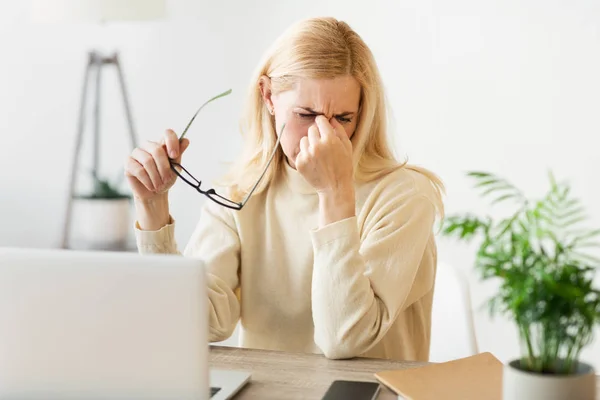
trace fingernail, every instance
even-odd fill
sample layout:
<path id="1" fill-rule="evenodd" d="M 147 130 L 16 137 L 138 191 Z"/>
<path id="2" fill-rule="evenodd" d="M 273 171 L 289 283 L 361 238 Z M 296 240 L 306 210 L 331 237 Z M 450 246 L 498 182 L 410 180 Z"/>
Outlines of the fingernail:
<path id="1" fill-rule="evenodd" d="M 177 154 L 175 150 L 171 150 L 170 153 L 171 158 L 176 158 L 177 156 Z"/>

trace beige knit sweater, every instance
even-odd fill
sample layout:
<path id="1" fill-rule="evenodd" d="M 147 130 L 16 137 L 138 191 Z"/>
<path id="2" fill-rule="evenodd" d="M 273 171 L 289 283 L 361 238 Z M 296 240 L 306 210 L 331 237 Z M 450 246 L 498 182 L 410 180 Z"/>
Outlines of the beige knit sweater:
<path id="1" fill-rule="evenodd" d="M 322 353 L 331 358 L 363 356 L 404 360 L 428 360 L 429 354 L 432 299 L 437 257 L 433 231 L 437 195 L 427 177 L 405 167 L 373 182 L 356 185 L 356 216 L 318 229 L 318 195 L 298 172 L 284 163 L 285 169 L 266 191 L 253 197 L 241 211 L 232 211 L 206 200 L 197 227 L 183 253 L 206 261 L 209 285 L 210 341 L 222 341 L 231 335 L 237 323 L 241 321 L 240 345 L 244 347 L 290 351 Z M 137 247 L 141 253 L 179 253 L 174 237 L 174 221 L 158 231 L 141 231 L 136 223 Z"/>

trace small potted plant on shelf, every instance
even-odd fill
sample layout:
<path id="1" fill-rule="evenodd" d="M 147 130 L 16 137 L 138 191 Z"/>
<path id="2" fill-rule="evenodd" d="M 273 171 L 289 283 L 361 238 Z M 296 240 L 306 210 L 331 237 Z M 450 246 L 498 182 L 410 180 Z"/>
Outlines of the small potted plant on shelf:
<path id="1" fill-rule="evenodd" d="M 475 180 L 475 187 L 481 191 L 481 196 L 491 199 L 492 204 L 499 203 L 515 207 L 503 218 L 481 217 L 468 213 L 447 217 L 442 227 L 442 235 L 456 238 L 463 241 L 478 239 L 476 266 L 483 279 L 495 279 L 499 281 L 499 292 L 489 300 L 491 314 L 505 314 L 516 324 L 521 344 L 521 356 L 505 365 L 503 376 L 503 400 L 595 400 L 596 379 L 593 366 L 580 361 L 581 350 L 592 342 L 594 328 L 600 321 L 600 292 L 593 287 L 594 274 L 600 263 L 588 250 L 598 246 L 597 238 L 600 230 L 585 229 L 586 215 L 580 201 L 572 196 L 569 184 L 557 182 L 550 172 L 550 188 L 544 197 L 531 201 L 516 187 L 504 179 L 486 172 L 471 172 L 467 175 Z"/>
<path id="2" fill-rule="evenodd" d="M 92 189 L 89 194 L 75 196 L 79 226 L 77 238 L 78 246 L 89 249 L 98 250 L 126 250 L 130 228 L 130 221 L 131 195 L 121 192 L 118 188 L 118 182 L 112 183 L 107 179 L 102 178 L 92 172 Z"/>

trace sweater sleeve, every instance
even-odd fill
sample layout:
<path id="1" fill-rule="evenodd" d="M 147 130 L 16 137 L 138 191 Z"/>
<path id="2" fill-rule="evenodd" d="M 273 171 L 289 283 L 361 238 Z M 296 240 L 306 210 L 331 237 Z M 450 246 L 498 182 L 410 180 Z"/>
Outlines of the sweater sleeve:
<path id="1" fill-rule="evenodd" d="M 364 225 L 362 237 L 358 227 L 357 216 L 336 222 L 311 232 L 314 254 L 314 264 L 312 284 L 312 307 L 315 330 L 314 337 L 316 343 L 328 358 L 353 358 L 367 351 L 381 339 L 394 322 L 397 315 L 433 288 L 433 272 L 419 275 L 428 277 L 420 281 L 416 279 L 425 250 L 430 239 L 435 218 L 435 206 L 428 197 L 418 195 L 407 198 L 400 196 L 388 195 L 375 202 Z"/>
<path id="2" fill-rule="evenodd" d="M 209 341 L 214 342 L 225 340 L 231 336 L 240 317 L 240 303 L 236 293 L 239 286 L 239 257 L 240 245 L 239 238 L 233 217 L 229 211 L 207 200 L 202 210 L 199 221 L 182 255 L 189 257 L 194 257 L 202 259 L 206 265 L 209 305 Z M 137 222 L 135 228 L 138 251 L 143 254 L 161 253 L 166 254 L 182 254 L 178 249 L 174 236 L 174 229 L 175 223 L 172 219 L 170 224 L 157 231 L 141 231 Z"/>
<path id="3" fill-rule="evenodd" d="M 136 221 L 134 225 L 134 229 L 138 251 L 141 254 L 181 254 L 178 249 L 174 236 L 174 221 L 170 216 L 170 223 L 156 231 L 141 230 L 138 222 Z"/>

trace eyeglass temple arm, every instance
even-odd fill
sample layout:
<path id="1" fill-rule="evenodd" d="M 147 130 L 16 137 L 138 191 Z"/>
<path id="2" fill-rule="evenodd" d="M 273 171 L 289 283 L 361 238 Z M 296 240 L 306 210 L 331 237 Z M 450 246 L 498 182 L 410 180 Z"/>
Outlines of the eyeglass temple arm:
<path id="1" fill-rule="evenodd" d="M 232 89 L 230 89 L 218 95 L 217 95 L 212 98 L 208 100 L 203 104 L 200 107 L 196 112 L 188 123 L 183 132 L 179 138 L 180 142 L 183 139 L 187 132 L 189 128 L 195 119 L 196 117 L 203 108 L 211 102 L 225 96 L 230 94 L 232 91 Z"/>
<path id="2" fill-rule="evenodd" d="M 281 131 L 277 138 L 273 151 L 269 159 L 265 168 L 259 178 L 255 184 L 239 205 L 244 206 L 258 186 L 261 181 L 268 170 L 271 163 L 274 157 L 277 152 L 281 137 L 283 134 L 285 127 L 285 122 L 282 126 Z"/>

